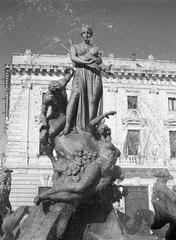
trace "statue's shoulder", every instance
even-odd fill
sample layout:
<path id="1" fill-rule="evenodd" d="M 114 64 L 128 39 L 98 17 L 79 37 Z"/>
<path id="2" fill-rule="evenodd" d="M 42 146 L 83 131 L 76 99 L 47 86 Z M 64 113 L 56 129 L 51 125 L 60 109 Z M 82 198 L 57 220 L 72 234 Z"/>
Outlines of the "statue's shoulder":
<path id="1" fill-rule="evenodd" d="M 79 47 L 80 44 L 72 44 L 70 48 L 71 49 L 75 49 L 76 50 L 80 48 L 80 45 Z"/>
<path id="2" fill-rule="evenodd" d="M 98 46 L 94 45 L 92 45 L 89 51 L 99 52 L 100 50 Z"/>
<path id="3" fill-rule="evenodd" d="M 75 44 L 74 46 L 77 53 L 80 54 L 83 52 L 87 51 L 87 50 L 84 45 L 83 43 L 78 43 L 80 44 Z"/>
<path id="4" fill-rule="evenodd" d="M 77 49 L 82 49 L 83 48 L 83 44 L 81 43 L 76 44 L 72 45 Z"/>

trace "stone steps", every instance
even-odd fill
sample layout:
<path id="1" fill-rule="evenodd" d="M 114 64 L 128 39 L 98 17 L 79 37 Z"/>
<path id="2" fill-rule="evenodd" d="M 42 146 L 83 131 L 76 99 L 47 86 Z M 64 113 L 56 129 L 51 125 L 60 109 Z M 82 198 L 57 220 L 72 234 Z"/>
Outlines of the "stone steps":
<path id="1" fill-rule="evenodd" d="M 15 170 L 12 166 L 13 171 L 12 176 L 12 180 L 10 197 L 10 201 L 14 210 L 20 206 L 25 205 L 27 205 L 32 206 L 34 197 L 38 194 L 38 187 L 42 187 L 51 186 L 51 178 L 52 172 L 50 168 L 48 166 L 48 169 L 46 168 L 41 169 L 36 167 L 35 168 L 23 167 L 19 168 L 15 168 Z"/>
<path id="2" fill-rule="evenodd" d="M 20 145 L 18 146 L 13 145 L 15 146 L 8 146 L 7 144 L 7 148 L 6 148 L 8 153 L 10 153 L 11 151 L 12 154 L 17 152 L 21 153 L 19 152 L 24 153 L 26 151 L 27 147 L 28 146 L 25 146 L 21 147 Z"/>

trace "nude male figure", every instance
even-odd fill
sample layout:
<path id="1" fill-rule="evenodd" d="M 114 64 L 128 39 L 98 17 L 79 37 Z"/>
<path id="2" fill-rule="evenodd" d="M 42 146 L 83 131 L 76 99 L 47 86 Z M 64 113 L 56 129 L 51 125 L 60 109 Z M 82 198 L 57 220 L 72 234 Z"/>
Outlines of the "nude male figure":
<path id="1" fill-rule="evenodd" d="M 66 109 L 68 101 L 67 98 L 66 90 L 66 86 L 72 77 L 74 73 L 74 72 L 73 68 L 67 68 L 64 73 L 64 78 L 61 79 L 57 81 L 52 81 L 49 83 L 48 90 L 44 96 L 42 107 L 41 117 L 42 121 L 42 125 L 40 131 L 40 140 L 42 144 L 42 145 L 53 144 L 54 137 L 58 134 L 64 129 L 66 118 Z M 49 107 L 51 107 L 51 111 L 48 117 L 47 115 Z"/>

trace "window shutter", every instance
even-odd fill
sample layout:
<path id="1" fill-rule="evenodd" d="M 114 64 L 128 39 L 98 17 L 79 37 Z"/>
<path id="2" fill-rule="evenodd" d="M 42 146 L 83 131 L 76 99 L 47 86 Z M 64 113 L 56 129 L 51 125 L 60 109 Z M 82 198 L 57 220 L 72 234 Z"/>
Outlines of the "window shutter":
<path id="1" fill-rule="evenodd" d="M 139 136 L 140 132 L 139 130 L 128 130 L 127 139 L 127 143 L 128 155 L 138 155 L 139 140 Z"/>
<path id="2" fill-rule="evenodd" d="M 176 158 L 176 131 L 171 131 L 169 132 L 170 142 L 170 146 L 171 158 Z"/>

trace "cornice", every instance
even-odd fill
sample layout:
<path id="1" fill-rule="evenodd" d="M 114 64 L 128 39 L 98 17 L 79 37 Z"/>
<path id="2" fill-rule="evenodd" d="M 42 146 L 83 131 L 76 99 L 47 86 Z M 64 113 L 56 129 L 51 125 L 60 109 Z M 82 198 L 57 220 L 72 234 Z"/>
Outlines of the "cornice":
<path id="1" fill-rule="evenodd" d="M 158 80 L 163 81 L 161 80 L 172 81 L 176 81 L 176 71 L 172 71 L 154 70 L 143 69 L 139 70 L 135 69 L 131 69 L 113 68 L 112 66 L 112 71 L 114 74 L 114 78 L 117 79 L 124 79 L 122 78 L 137 80 L 135 79 L 142 80 Z M 33 74 L 36 75 L 40 74 L 45 75 L 58 75 L 63 74 L 65 68 L 69 67 L 73 67 L 71 63 L 66 65 L 65 64 L 53 65 L 38 65 L 18 64 L 14 64 L 6 65 L 6 70 L 8 70 L 13 74 L 18 74 L 22 75 L 25 74 L 29 75 Z"/>
<path id="2" fill-rule="evenodd" d="M 169 128 L 172 127 L 176 127 L 176 122 L 175 118 L 171 118 L 163 121 L 164 125 L 164 126 Z"/>
<path id="3" fill-rule="evenodd" d="M 10 65 L 6 65 L 6 69 L 10 71 L 13 75 L 17 74 L 24 75 L 24 74 L 29 75 L 33 74 L 36 75 L 42 74 L 43 75 L 62 75 L 66 67 L 71 67 L 71 63 L 70 65 L 64 65 L 54 66 L 42 65 L 38 66 L 34 65 L 16 64 L 12 64 Z"/>

